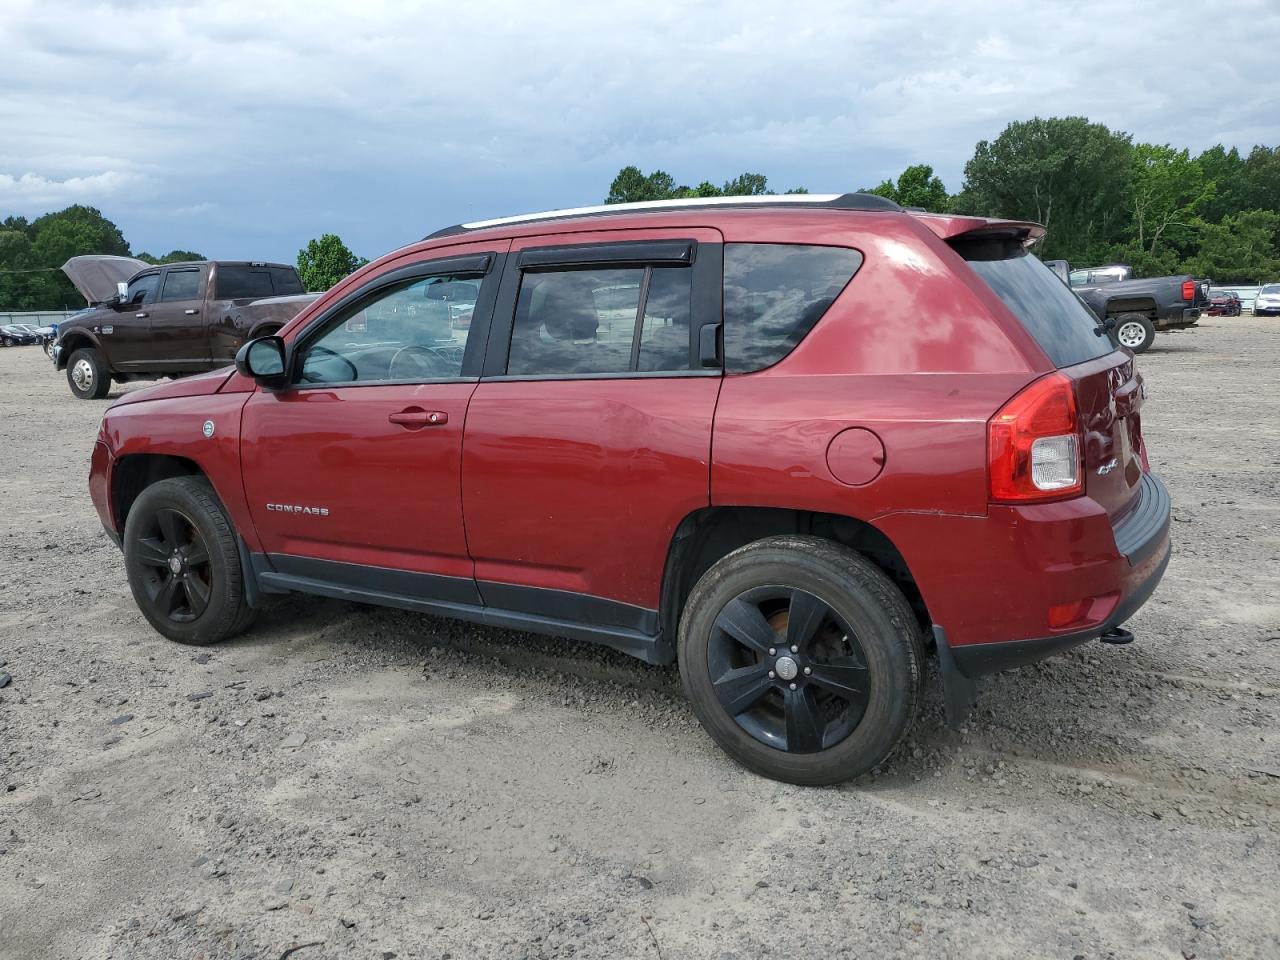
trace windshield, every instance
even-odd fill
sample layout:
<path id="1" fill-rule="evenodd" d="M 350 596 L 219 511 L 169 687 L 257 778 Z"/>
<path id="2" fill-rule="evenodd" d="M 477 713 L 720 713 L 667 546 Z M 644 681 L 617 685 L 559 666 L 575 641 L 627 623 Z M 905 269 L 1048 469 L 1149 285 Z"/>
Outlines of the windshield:
<path id="1" fill-rule="evenodd" d="M 1057 276 L 1038 259 L 1028 253 L 1018 241 L 985 238 L 969 239 L 962 237 L 953 241 L 953 246 L 1021 322 L 1057 367 L 1066 367 L 1105 355 L 1113 350 L 1113 346 L 1092 312 Z"/>
<path id="2" fill-rule="evenodd" d="M 1269 284 L 1260 288 L 1259 294 L 1272 295 L 1280 294 L 1280 284 Z"/>

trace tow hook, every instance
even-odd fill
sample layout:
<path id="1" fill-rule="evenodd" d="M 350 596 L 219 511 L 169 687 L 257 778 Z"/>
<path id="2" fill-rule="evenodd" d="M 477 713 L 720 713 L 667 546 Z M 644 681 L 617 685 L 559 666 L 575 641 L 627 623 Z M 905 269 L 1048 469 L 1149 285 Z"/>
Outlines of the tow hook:
<path id="1" fill-rule="evenodd" d="M 1135 638 L 1132 632 L 1118 626 L 1110 629 L 1101 635 L 1099 639 L 1101 642 L 1112 645 L 1125 645 L 1133 642 Z"/>

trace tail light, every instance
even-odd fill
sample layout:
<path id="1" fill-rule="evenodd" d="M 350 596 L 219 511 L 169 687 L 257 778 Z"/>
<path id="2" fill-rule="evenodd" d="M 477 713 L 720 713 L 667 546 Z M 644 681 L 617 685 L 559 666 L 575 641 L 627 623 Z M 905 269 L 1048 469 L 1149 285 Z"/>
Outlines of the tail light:
<path id="1" fill-rule="evenodd" d="M 1195 299 L 1196 291 L 1196 283 L 1192 280 L 1183 281 L 1182 288 L 1182 299 L 1186 301 L 1191 301 Z"/>
<path id="2" fill-rule="evenodd" d="M 1063 374 L 1054 373 L 1035 381 L 1005 404 L 988 423 L 988 469 L 992 501 L 1020 503 L 1062 499 L 1083 493 L 1082 447 L 1075 394 L 1071 380 Z"/>

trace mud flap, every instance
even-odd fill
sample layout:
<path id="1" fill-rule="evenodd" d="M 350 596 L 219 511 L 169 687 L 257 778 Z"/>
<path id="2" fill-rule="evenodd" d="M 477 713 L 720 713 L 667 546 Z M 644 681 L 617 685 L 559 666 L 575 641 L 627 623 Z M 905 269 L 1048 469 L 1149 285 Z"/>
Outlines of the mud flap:
<path id="1" fill-rule="evenodd" d="M 946 636 L 945 629 L 935 624 L 932 628 L 935 643 L 938 664 L 943 690 L 945 720 L 950 728 L 957 729 L 968 719 L 976 705 L 978 691 L 976 682 L 961 673 L 952 655 Z"/>

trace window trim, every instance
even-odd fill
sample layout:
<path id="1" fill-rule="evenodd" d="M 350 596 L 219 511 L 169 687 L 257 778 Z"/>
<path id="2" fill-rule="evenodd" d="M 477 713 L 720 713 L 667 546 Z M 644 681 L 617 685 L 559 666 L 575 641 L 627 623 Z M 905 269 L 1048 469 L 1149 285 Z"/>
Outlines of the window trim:
<path id="1" fill-rule="evenodd" d="M 341 298 L 308 321 L 286 344 L 287 382 L 277 391 L 374 387 L 382 386 L 475 382 L 479 379 L 484 347 L 506 255 L 497 251 L 471 254 L 459 254 L 416 262 L 379 275 Z M 368 304 L 387 288 L 425 277 L 460 273 L 479 273 L 483 279 L 472 316 L 460 374 L 454 377 L 396 379 L 315 383 L 303 383 L 298 381 L 302 351 L 320 335 L 324 327 L 338 315 L 360 304 Z"/>
<path id="2" fill-rule="evenodd" d="M 489 328 L 481 379 L 485 381 L 537 381 L 663 378 L 724 375 L 722 336 L 717 365 L 709 368 L 699 363 L 698 347 L 703 326 L 722 326 L 722 285 L 723 243 L 681 238 L 642 241 L 628 240 L 584 245 L 556 244 L 557 236 L 549 237 L 545 246 L 529 247 L 508 255 Z M 525 272 L 568 272 L 576 267 L 590 268 L 600 266 L 646 267 L 636 322 L 640 328 L 653 267 L 686 267 L 691 270 L 689 369 L 679 371 L 641 371 L 633 369 L 609 373 L 557 374 L 507 374 L 520 286 Z M 671 260 L 682 249 L 689 250 L 689 260 Z M 645 251 L 651 259 L 627 259 Z M 631 367 L 638 365 L 633 342 Z M 564 251 L 562 261 L 552 259 L 556 251 Z"/>

